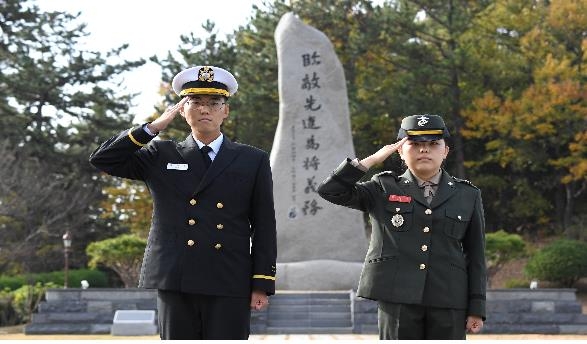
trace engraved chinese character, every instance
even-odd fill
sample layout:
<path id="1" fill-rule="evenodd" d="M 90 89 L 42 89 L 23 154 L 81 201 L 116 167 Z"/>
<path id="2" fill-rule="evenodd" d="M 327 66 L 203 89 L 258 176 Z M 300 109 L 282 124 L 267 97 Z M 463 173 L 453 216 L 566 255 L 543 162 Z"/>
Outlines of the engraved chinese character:
<path id="1" fill-rule="evenodd" d="M 320 129 L 321 127 L 316 125 L 316 118 L 313 116 L 308 116 L 308 117 L 307 121 L 306 119 L 302 120 L 303 129 Z"/>
<path id="2" fill-rule="evenodd" d="M 306 144 L 306 149 L 309 150 L 318 150 L 318 149 L 320 146 L 320 144 L 315 141 L 314 135 L 311 135 L 311 137 L 307 139 Z"/>
<path id="3" fill-rule="evenodd" d="M 319 60 L 320 56 L 315 50 L 312 55 L 308 54 L 303 54 L 302 56 L 303 66 L 306 67 L 312 65 L 318 65 L 322 62 Z"/>
<path id="4" fill-rule="evenodd" d="M 312 90 L 312 89 L 316 88 L 320 88 L 318 82 L 320 78 L 317 76 L 316 72 L 313 72 L 312 80 L 307 73 L 305 76 L 302 80 L 302 89 Z"/>
<path id="5" fill-rule="evenodd" d="M 323 208 L 324 207 L 319 206 L 317 201 L 314 199 L 311 201 L 304 201 L 304 206 L 302 209 L 304 215 L 308 215 L 308 213 L 314 216 L 318 211 L 319 210 Z"/>
<path id="6" fill-rule="evenodd" d="M 319 159 L 314 155 L 312 158 L 306 157 L 303 163 L 303 167 L 307 170 L 308 170 L 311 168 L 313 168 L 315 170 L 317 170 L 320 163 Z"/>
<path id="7" fill-rule="evenodd" d="M 317 184 L 315 180 L 315 176 L 310 177 L 312 178 L 307 178 L 307 183 L 308 183 L 304 190 L 305 193 L 307 194 L 311 192 L 317 192 Z"/>
<path id="8" fill-rule="evenodd" d="M 304 109 L 306 110 L 315 111 L 319 110 L 321 107 L 321 105 L 317 105 L 316 107 L 316 98 L 315 100 L 311 94 L 309 98 L 306 98 L 306 105 L 304 105 Z"/>

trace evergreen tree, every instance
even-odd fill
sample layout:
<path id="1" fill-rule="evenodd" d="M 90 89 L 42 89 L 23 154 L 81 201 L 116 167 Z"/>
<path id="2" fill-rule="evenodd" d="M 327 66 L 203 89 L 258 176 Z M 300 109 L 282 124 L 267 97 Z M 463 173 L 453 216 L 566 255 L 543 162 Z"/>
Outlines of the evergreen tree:
<path id="1" fill-rule="evenodd" d="M 85 256 L 76 252 L 82 252 L 88 242 L 105 235 L 95 221 L 97 214 L 96 204 L 102 198 L 101 185 L 104 181 L 89 165 L 87 159 L 93 149 L 122 126 L 130 125 L 132 118 L 128 111 L 132 95 L 125 93 L 120 86 L 122 73 L 144 64 L 144 60 L 132 61 L 120 60 L 119 55 L 127 46 L 122 46 L 105 53 L 83 50 L 78 47 L 80 39 L 86 36 L 85 25 L 77 22 L 77 16 L 59 12 L 43 12 L 31 1 L 7 0 L 0 2 L 0 27 L 2 34 L 0 41 L 0 133 L 5 140 L 2 155 L 6 158 L 0 169 L 0 245 L 0 270 L 8 272 L 57 270 L 62 267 L 62 234 L 68 229 L 74 236 L 73 265 L 84 265 Z"/>

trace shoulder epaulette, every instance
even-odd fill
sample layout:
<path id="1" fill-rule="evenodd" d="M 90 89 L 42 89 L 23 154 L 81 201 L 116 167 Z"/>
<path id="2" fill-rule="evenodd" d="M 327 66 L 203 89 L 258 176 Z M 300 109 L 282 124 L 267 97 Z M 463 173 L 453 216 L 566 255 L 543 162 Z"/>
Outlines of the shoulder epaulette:
<path id="1" fill-rule="evenodd" d="M 466 184 L 478 189 L 478 187 L 473 184 L 473 183 L 468 180 L 458 178 L 454 177 L 453 177 L 455 181 L 461 183 Z"/>
<path id="2" fill-rule="evenodd" d="M 385 171 L 378 173 L 374 175 L 373 174 L 373 179 L 374 178 L 382 176 L 390 176 L 397 180 L 399 179 L 399 177 L 395 172 L 391 171 Z"/>

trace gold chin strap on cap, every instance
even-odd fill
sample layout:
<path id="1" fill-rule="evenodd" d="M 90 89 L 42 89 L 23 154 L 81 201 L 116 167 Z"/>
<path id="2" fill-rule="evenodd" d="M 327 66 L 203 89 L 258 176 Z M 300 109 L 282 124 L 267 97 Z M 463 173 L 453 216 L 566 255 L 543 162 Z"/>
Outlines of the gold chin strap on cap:
<path id="1" fill-rule="evenodd" d="M 230 93 L 227 91 L 222 89 L 212 88 L 188 88 L 186 89 L 185 89 L 180 92 L 180 96 L 191 95 L 196 95 L 200 94 L 207 95 L 221 95 L 226 97 L 230 97 Z"/>
<path id="2" fill-rule="evenodd" d="M 441 129 L 437 130 L 421 130 L 417 131 L 413 130 L 408 130 L 406 131 L 409 136 L 429 135 L 441 135 L 443 134 L 443 130 Z"/>

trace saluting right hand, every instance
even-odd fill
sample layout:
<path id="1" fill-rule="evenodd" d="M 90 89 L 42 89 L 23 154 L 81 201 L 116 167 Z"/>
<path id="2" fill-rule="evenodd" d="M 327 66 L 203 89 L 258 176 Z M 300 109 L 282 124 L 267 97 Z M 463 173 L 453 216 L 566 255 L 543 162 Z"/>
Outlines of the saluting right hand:
<path id="1" fill-rule="evenodd" d="M 180 110 L 188 99 L 188 97 L 184 97 L 184 98 L 180 100 L 176 105 L 170 106 L 164 111 L 162 115 L 146 126 L 154 134 L 158 133 L 166 128 L 180 111 Z"/>
<path id="2" fill-rule="evenodd" d="M 370 168 L 375 165 L 381 163 L 400 148 L 407 140 L 409 138 L 405 137 L 397 142 L 393 144 L 385 145 L 375 153 L 364 159 L 360 161 L 360 164 L 366 167 L 366 168 Z"/>

